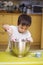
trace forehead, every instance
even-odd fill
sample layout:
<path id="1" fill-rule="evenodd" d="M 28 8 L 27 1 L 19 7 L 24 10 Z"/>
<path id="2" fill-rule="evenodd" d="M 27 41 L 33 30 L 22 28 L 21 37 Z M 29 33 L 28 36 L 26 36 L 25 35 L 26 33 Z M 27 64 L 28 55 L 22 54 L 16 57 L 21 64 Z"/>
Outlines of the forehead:
<path id="1" fill-rule="evenodd" d="M 28 28 L 28 26 L 24 25 L 18 25 L 22 28 Z"/>

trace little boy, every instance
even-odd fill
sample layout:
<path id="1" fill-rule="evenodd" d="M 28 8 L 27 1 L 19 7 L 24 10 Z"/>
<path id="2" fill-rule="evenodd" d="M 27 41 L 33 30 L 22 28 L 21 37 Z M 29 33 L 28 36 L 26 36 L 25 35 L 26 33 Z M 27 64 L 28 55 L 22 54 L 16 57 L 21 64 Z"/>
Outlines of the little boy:
<path id="1" fill-rule="evenodd" d="M 14 41 L 15 43 L 16 39 L 26 40 L 32 42 L 33 42 L 33 40 L 31 34 L 27 29 L 28 29 L 29 26 L 30 28 L 31 22 L 31 17 L 25 14 L 21 14 L 18 19 L 18 21 L 17 26 L 9 25 L 6 24 L 2 26 L 4 27 L 2 28 L 6 29 L 4 30 L 8 32 L 9 38 L 10 41 Z M 7 51 L 10 51 L 11 45 L 11 43 L 9 43 L 8 46 Z"/>

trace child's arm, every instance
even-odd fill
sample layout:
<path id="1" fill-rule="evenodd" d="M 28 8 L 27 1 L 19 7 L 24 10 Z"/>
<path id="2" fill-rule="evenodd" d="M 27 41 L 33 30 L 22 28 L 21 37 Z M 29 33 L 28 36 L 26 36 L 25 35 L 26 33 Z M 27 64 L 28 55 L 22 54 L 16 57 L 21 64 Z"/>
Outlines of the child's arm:
<path id="1" fill-rule="evenodd" d="M 4 30 L 8 32 L 10 34 L 12 34 L 12 28 L 11 30 L 10 25 L 6 24 L 4 25 L 3 26 Z"/>
<path id="2" fill-rule="evenodd" d="M 27 41 L 32 42 L 33 42 L 33 39 L 30 32 L 28 32 L 27 39 Z"/>

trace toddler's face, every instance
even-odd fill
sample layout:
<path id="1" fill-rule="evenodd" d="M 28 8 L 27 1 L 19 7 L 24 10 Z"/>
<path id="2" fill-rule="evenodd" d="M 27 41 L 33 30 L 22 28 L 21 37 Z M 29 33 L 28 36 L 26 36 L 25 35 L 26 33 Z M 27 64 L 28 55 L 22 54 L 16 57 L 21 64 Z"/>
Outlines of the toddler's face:
<path id="1" fill-rule="evenodd" d="M 25 25 L 21 25 L 21 23 L 18 27 L 18 31 L 21 33 L 27 32 L 26 31 L 28 28 L 29 27 Z"/>

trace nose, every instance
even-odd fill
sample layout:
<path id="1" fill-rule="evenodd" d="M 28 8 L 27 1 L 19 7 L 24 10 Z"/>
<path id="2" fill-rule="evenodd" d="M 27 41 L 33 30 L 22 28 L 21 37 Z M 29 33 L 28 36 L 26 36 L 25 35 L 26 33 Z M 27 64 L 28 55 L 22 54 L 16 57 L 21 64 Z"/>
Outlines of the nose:
<path id="1" fill-rule="evenodd" d="M 24 28 L 22 31 L 25 32 Z"/>

